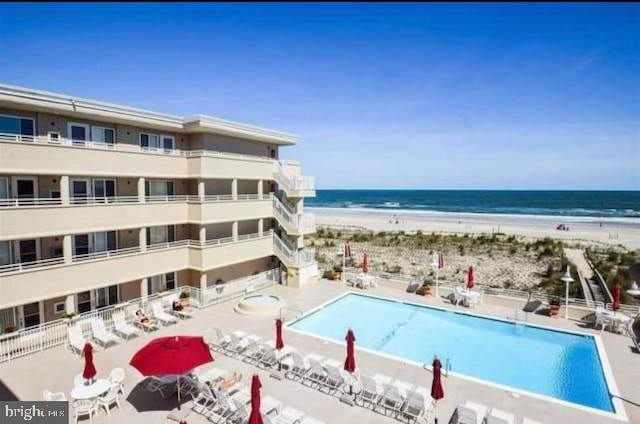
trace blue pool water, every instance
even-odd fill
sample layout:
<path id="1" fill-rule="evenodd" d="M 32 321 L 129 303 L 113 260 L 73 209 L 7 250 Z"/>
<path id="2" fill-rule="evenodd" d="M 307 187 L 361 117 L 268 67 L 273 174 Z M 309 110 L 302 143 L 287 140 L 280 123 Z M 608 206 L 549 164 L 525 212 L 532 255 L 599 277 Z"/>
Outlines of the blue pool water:
<path id="1" fill-rule="evenodd" d="M 590 336 L 519 325 L 497 320 L 351 293 L 338 299 L 290 324 L 291 328 L 342 342 L 349 326 L 353 329 L 357 338 L 356 345 L 420 363 L 430 362 L 436 353 L 444 362 L 449 357 L 454 372 L 480 379 L 610 412 L 614 411 L 594 338 Z"/>

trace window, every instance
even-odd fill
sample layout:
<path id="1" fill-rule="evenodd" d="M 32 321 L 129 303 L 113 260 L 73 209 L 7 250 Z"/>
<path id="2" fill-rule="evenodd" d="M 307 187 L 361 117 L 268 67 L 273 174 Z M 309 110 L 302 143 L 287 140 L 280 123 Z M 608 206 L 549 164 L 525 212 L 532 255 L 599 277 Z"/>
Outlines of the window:
<path id="1" fill-rule="evenodd" d="M 94 196 L 97 198 L 108 198 L 115 197 L 115 190 L 116 192 L 115 185 L 115 180 L 97 179 L 93 179 L 93 186 Z"/>
<path id="2" fill-rule="evenodd" d="M 159 136 L 155 134 L 140 133 L 140 147 L 148 149 L 152 149 L 154 150 L 159 148 Z"/>
<path id="3" fill-rule="evenodd" d="M 165 286 L 167 290 L 170 290 L 175 289 L 176 283 L 176 277 L 175 272 L 173 272 L 165 274 Z"/>
<path id="4" fill-rule="evenodd" d="M 172 136 L 166 135 L 162 135 L 161 137 L 161 141 L 162 149 L 167 150 L 173 150 L 175 147 L 175 138 Z"/>
<path id="5" fill-rule="evenodd" d="M 9 190 L 8 182 L 8 178 L 0 178 L 0 199 L 7 199 L 8 197 L 8 188 Z"/>
<path id="6" fill-rule="evenodd" d="M 24 327 L 26 328 L 40 324 L 40 317 L 39 302 L 23 305 L 23 311 Z"/>
<path id="7" fill-rule="evenodd" d="M 89 125 L 69 122 L 68 125 L 68 134 L 70 139 L 76 144 L 84 144 L 83 142 L 89 140 Z"/>
<path id="8" fill-rule="evenodd" d="M 55 315 L 61 315 L 61 314 L 65 313 L 66 307 L 66 306 L 65 302 L 58 302 L 53 304 L 53 311 Z"/>
<path id="9" fill-rule="evenodd" d="M 30 240 L 22 240 L 18 241 L 18 246 L 20 261 L 22 263 L 33 262 L 38 260 L 37 246 L 37 242 L 34 238 Z"/>
<path id="10" fill-rule="evenodd" d="M 91 126 L 91 139 L 94 143 L 103 144 L 109 144 L 111 145 L 115 143 L 115 131 L 110 128 L 99 127 Z"/>
<path id="11" fill-rule="evenodd" d="M 76 234 L 73 239 L 74 243 L 74 255 L 85 255 L 89 254 L 90 250 L 89 243 L 89 234 Z"/>
<path id="12" fill-rule="evenodd" d="M 49 131 L 48 133 L 48 137 L 50 142 L 55 142 L 55 143 L 59 142 L 61 136 L 59 132 L 53 131 Z"/>
<path id="13" fill-rule="evenodd" d="M 10 241 L 0 241 L 0 266 L 7 265 L 11 263 Z"/>
<path id="14" fill-rule="evenodd" d="M 27 118 L 14 116 L 4 115 L 0 115 L 0 133 L 20 135 L 31 136 L 35 136 L 35 120 L 31 118 Z"/>

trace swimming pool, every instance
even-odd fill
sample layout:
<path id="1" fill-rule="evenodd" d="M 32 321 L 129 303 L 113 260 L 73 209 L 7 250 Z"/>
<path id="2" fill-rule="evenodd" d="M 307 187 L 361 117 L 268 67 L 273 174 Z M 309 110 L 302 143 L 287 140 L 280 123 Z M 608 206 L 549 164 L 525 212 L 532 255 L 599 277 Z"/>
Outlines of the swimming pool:
<path id="1" fill-rule="evenodd" d="M 287 325 L 291 329 L 342 342 L 348 326 L 355 331 L 358 346 L 418 363 L 430 363 L 433 356 L 437 354 L 443 362 L 450 360 L 452 372 L 482 380 L 608 412 L 615 412 L 594 336 L 554 330 L 530 325 L 524 326 L 496 319 L 353 293 L 347 293 Z"/>

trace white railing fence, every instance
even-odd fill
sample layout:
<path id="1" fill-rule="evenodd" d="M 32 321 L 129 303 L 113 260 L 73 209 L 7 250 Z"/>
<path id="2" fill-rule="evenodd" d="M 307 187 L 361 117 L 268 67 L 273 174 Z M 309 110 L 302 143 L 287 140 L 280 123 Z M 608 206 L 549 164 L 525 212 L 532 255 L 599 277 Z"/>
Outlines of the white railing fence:
<path id="1" fill-rule="evenodd" d="M 311 264 L 315 261 L 315 249 L 311 248 L 298 249 L 288 246 L 278 235 L 273 233 L 274 249 L 282 261 L 289 266 L 300 267 Z"/>
<path id="2" fill-rule="evenodd" d="M 284 190 L 311 191 L 315 190 L 315 182 L 313 177 L 295 175 L 288 171 L 283 163 L 276 161 L 274 163 L 274 179 L 286 189 Z"/>
<path id="3" fill-rule="evenodd" d="M 474 288 L 480 291 L 484 294 L 494 296 L 501 296 L 526 300 L 539 300 L 544 302 L 548 302 L 553 299 L 557 299 L 560 297 L 549 294 L 497 287 L 493 287 L 489 285 L 476 283 Z M 598 301 L 590 301 L 580 298 L 573 298 L 569 297 L 569 305 L 593 310 L 597 307 L 601 307 L 611 311 L 612 304 Z M 379 278 L 393 281 L 408 282 L 416 280 L 422 281 L 422 277 L 418 277 L 385 273 L 373 273 Z M 619 311 L 632 315 L 640 314 L 640 306 L 629 304 L 621 304 Z M 455 287 L 465 284 L 461 282 L 456 282 L 440 279 L 438 285 L 441 289 L 453 291 Z M 346 268 L 348 274 L 356 274 L 360 272 L 358 268 Z"/>
<path id="4" fill-rule="evenodd" d="M 124 312 L 126 319 L 131 322 L 136 309 L 141 309 L 148 315 L 153 315 L 152 304 L 158 301 L 162 302 L 164 308 L 169 308 L 173 300 L 177 298 L 183 292 L 189 293 L 190 305 L 196 308 L 204 308 L 280 283 L 280 272 L 277 267 L 257 274 L 241 278 L 208 288 L 203 293 L 198 287 L 185 286 L 155 294 L 142 298 L 135 299 L 119 304 L 80 314 L 70 318 L 61 319 L 0 336 L 0 363 L 65 344 L 68 340 L 67 330 L 69 326 L 78 326 L 86 338 L 91 338 L 91 320 L 95 319 L 102 320 L 108 329 L 113 329 L 113 321 L 112 317 L 114 312 Z"/>

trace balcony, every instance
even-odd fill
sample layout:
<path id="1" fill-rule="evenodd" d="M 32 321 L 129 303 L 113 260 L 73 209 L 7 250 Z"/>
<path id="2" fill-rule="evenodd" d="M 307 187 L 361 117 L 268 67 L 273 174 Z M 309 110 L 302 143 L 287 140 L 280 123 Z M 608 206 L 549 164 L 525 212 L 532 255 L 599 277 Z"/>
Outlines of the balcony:
<path id="1" fill-rule="evenodd" d="M 204 178 L 269 180 L 274 179 L 280 184 L 290 197 L 302 197 L 315 196 L 314 178 L 299 175 L 299 164 L 292 162 L 279 162 L 268 157 L 202 150 L 188 150 L 148 148 L 126 143 L 116 143 L 112 144 L 70 140 L 63 138 L 52 139 L 45 136 L 28 136 L 0 133 L 0 168 L 4 173 L 21 175 L 27 173 L 58 175 L 90 175 L 135 176 L 150 178 Z"/>
<path id="2" fill-rule="evenodd" d="M 302 268 L 311 265 L 315 263 L 315 249 L 309 248 L 298 250 L 292 246 L 288 246 L 279 236 L 273 233 L 273 248 L 275 253 L 281 261 L 290 267 L 297 268 Z"/>
<path id="3" fill-rule="evenodd" d="M 125 196 L 90 198 L 71 198 L 68 205 L 63 205 L 59 199 L 1 199 L 0 204 L 1 239 L 33 238 L 78 233 L 100 231 L 107 229 L 123 229 L 182 223 L 192 223 L 196 224 L 256 219 L 273 216 L 271 194 L 264 194 L 261 199 L 257 194 L 244 195 L 240 194 L 235 197 L 231 195 L 209 196 L 147 196 L 144 202 L 140 202 L 138 196 Z"/>
<path id="4" fill-rule="evenodd" d="M 71 262 L 66 263 L 63 258 L 50 259 L 26 263 L 13 264 L 0 267 L 0 297 L 3 301 L 3 308 L 15 306 L 44 298 L 50 298 L 62 296 L 82 290 L 96 289 L 111 283 L 118 283 L 140 279 L 150 276 L 189 268 L 204 271 L 274 254 L 272 232 L 261 233 L 240 235 L 235 239 L 231 237 L 204 241 L 187 239 L 147 246 L 145 250 L 135 247 L 73 256 Z"/>

